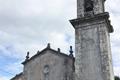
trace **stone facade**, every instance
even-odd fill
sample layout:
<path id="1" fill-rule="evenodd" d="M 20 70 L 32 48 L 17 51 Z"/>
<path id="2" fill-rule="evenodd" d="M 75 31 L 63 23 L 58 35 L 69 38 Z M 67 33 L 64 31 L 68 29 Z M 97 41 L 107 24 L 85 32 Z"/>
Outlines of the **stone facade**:
<path id="1" fill-rule="evenodd" d="M 73 80 L 74 66 L 73 67 L 74 63 L 74 57 L 70 56 L 60 52 L 61 51 L 56 51 L 50 48 L 45 48 L 45 49 L 40 52 L 39 52 L 35 55 L 29 59 L 27 61 L 23 62 L 24 68 L 23 73 L 24 79 L 19 79 L 20 75 L 19 78 L 17 75 L 16 77 L 18 78 L 14 78 L 10 80 Z"/>

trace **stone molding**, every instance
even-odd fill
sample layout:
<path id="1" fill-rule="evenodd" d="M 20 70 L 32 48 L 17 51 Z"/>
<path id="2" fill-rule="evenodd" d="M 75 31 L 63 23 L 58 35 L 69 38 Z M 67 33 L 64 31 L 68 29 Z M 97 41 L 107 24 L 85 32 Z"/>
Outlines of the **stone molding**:
<path id="1" fill-rule="evenodd" d="M 114 31 L 112 25 L 110 23 L 109 17 L 109 13 L 107 12 L 103 12 L 105 13 L 98 14 L 93 16 L 81 18 L 77 18 L 77 19 L 70 20 L 70 22 L 76 30 L 76 28 L 88 27 L 86 26 L 90 25 L 103 23 L 106 23 L 107 24 L 109 33 L 112 33 Z M 87 22 L 88 24 L 86 24 Z M 89 23 L 90 23 L 91 24 L 89 24 Z M 79 25 L 81 26 L 78 26 Z"/>

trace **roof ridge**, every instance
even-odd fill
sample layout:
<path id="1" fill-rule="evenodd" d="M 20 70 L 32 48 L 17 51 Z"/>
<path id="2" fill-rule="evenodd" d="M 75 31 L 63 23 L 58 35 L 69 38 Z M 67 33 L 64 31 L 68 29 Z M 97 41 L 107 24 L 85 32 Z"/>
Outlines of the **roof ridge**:
<path id="1" fill-rule="evenodd" d="M 23 61 L 22 63 L 23 65 L 30 61 L 45 51 L 48 50 L 54 51 L 54 52 L 59 54 L 57 55 L 61 55 L 71 58 L 75 58 L 73 57 L 72 57 L 64 53 L 51 48 L 47 46 L 47 47 L 42 50 L 37 52 L 37 53 L 27 60 Z"/>

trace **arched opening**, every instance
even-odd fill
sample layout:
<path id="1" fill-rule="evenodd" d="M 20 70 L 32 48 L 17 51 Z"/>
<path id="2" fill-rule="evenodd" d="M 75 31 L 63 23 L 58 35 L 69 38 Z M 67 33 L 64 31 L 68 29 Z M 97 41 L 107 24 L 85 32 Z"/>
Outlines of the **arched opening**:
<path id="1" fill-rule="evenodd" d="M 85 12 L 93 11 L 93 6 L 94 8 L 93 4 L 93 1 L 91 0 L 85 0 L 84 7 L 85 8 Z"/>

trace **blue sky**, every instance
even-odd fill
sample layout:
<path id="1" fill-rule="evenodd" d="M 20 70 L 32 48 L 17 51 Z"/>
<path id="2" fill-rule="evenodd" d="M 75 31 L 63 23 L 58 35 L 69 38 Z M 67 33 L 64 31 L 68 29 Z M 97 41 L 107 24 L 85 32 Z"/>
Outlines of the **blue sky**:
<path id="1" fill-rule="evenodd" d="M 67 53 L 68 55 L 69 51 L 69 45 L 73 45 L 74 48 L 74 29 L 70 23 L 69 22 L 70 19 L 72 19 L 76 18 L 76 0 L 0 0 L 0 6 L 1 4 L 0 11 L 0 37 L 1 35 L 0 44 L 0 80 L 9 80 L 9 79 L 17 74 L 22 71 L 23 66 L 22 66 L 21 62 L 24 61 L 27 51 L 30 51 L 30 56 L 34 55 L 39 50 L 41 50 L 46 47 L 47 43 L 51 43 L 51 47 L 54 49 L 61 48 L 61 51 Z M 120 21 L 120 5 L 119 7 L 120 0 L 106 0 L 106 9 L 110 14 L 111 23 L 113 26 L 115 31 L 111 35 L 111 46 L 113 59 L 114 71 L 115 75 L 116 75 L 120 76 L 120 49 L 119 51 L 120 45 Z"/>

